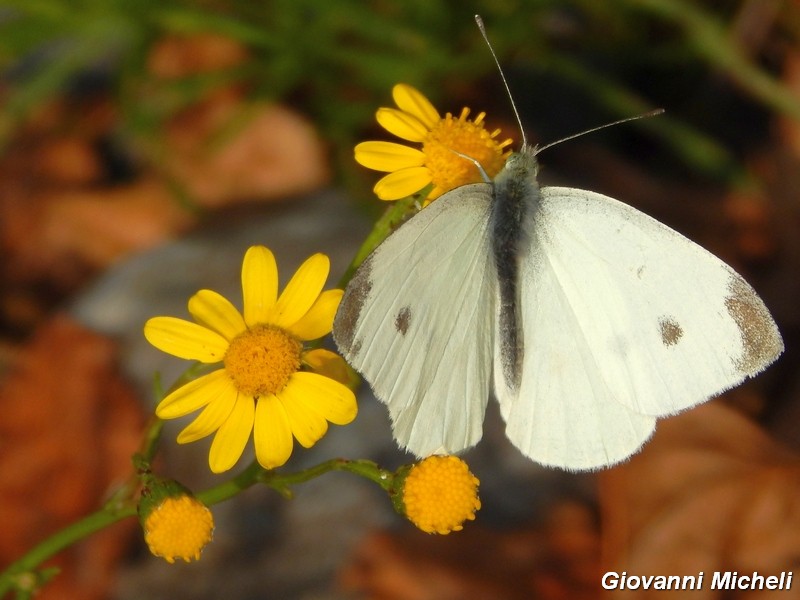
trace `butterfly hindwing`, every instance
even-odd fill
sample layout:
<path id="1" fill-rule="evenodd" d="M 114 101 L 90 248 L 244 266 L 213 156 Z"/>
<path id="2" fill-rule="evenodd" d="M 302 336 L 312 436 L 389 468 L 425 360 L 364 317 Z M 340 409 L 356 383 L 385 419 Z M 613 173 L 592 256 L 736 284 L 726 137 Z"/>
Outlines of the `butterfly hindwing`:
<path id="1" fill-rule="evenodd" d="M 725 263 L 676 232 L 631 207 L 600 194 L 568 188 L 542 188 L 540 205 L 532 213 L 530 241 L 521 258 L 521 296 L 523 337 L 525 341 L 522 381 L 518 397 L 500 394 L 502 412 L 507 420 L 509 437 L 524 453 L 541 462 L 574 468 L 588 468 L 618 461 L 635 451 L 651 433 L 655 416 L 671 414 L 706 400 L 766 368 L 784 349 L 778 330 L 763 303 L 748 284 Z"/>
<path id="2" fill-rule="evenodd" d="M 376 396 L 388 405 L 396 440 L 419 457 L 436 452 L 456 452 L 475 444 L 481 437 L 484 411 L 490 393 L 496 278 L 491 257 L 488 225 L 491 202 L 491 185 L 473 184 L 448 193 L 407 221 L 382 243 L 359 268 L 347 288 L 334 321 L 334 338 L 342 354 L 370 383 Z"/>
<path id="3" fill-rule="evenodd" d="M 603 362 L 586 343 L 581 313 L 584 306 L 571 304 L 574 300 L 564 288 L 560 270 L 552 263 L 561 259 L 550 254 L 551 248 L 541 244 L 534 225 L 520 261 L 519 284 L 519 326 L 523 342 L 521 376 L 518 391 L 506 389 L 499 376 L 496 392 L 509 439 L 523 454 L 540 463 L 572 470 L 592 469 L 621 461 L 637 451 L 654 431 L 656 418 L 642 415 L 620 403 L 613 388 L 606 383 L 602 374 Z M 495 372 L 499 373 L 500 349 L 497 344 Z M 585 301 L 592 302 L 592 290 L 587 287 Z"/>

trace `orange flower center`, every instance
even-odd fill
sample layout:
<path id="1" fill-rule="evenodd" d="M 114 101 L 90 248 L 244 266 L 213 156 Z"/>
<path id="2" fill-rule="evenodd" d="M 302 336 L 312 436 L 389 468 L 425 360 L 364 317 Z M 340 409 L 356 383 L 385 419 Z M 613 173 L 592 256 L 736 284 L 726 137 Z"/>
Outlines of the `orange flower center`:
<path id="1" fill-rule="evenodd" d="M 223 360 L 225 368 L 238 391 L 255 397 L 268 394 L 276 394 L 286 386 L 291 375 L 300 368 L 302 343 L 284 330 L 276 326 L 263 324 L 255 326 L 246 330 L 231 341 Z"/>
<path id="2" fill-rule="evenodd" d="M 430 171 L 434 189 L 429 197 L 431 199 L 462 185 L 485 181 L 474 161 L 481 165 L 489 177 L 494 177 L 502 168 L 510 152 L 504 149 L 511 144 L 511 139 L 499 143 L 495 138 L 501 131 L 488 132 L 483 126 L 484 113 L 480 113 L 474 121 L 467 120 L 469 109 L 464 108 L 458 118 L 449 113 L 434 126 L 423 143 L 423 151 L 426 157 L 425 165 Z"/>

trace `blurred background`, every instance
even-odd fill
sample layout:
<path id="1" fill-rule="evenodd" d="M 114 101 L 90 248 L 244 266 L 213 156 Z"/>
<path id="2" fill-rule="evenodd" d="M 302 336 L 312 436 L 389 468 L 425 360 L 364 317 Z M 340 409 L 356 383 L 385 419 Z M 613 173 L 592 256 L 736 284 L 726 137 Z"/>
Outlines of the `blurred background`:
<path id="1" fill-rule="evenodd" d="M 404 0 L 241 0 L 0 0 L 0 465 L 0 567 L 57 529 L 94 509 L 129 472 L 129 460 L 153 405 L 153 373 L 159 371 L 168 383 L 185 365 L 148 347 L 140 334 L 143 322 L 153 315 L 187 316 L 184 302 L 200 287 L 218 290 L 237 303 L 240 260 L 250 243 L 272 247 L 284 277 L 315 251 L 332 256 L 332 287 L 385 206 L 370 193 L 379 174 L 360 168 L 352 159 L 353 144 L 368 139 L 391 139 L 373 120 L 378 106 L 391 106 L 391 86 L 401 81 L 418 87 L 444 114 L 469 106 L 518 143 L 520 135 L 494 64 L 472 18 L 479 12 L 506 73 L 529 140 L 543 144 L 607 122 L 663 106 L 667 113 L 562 143 L 541 155 L 541 182 L 593 189 L 632 204 L 706 247 L 741 272 L 764 298 L 787 343 L 785 355 L 760 377 L 701 407 L 662 422 L 652 442 L 630 462 L 593 475 L 548 471 L 521 457 L 504 439 L 502 423 L 490 407 L 484 440 L 465 457 L 482 482 L 483 508 L 463 532 L 440 538 L 424 535 L 395 515 L 379 490 L 346 474 L 333 474 L 298 488 L 293 501 L 256 488 L 215 509 L 217 535 L 199 563 L 170 565 L 148 554 L 135 523 L 121 523 L 58 557 L 63 571 L 38 597 L 70 599 L 441 598 L 594 598 L 601 595 L 600 576 L 607 570 L 687 576 L 721 569 L 773 574 L 800 569 L 800 387 L 798 345 L 800 276 L 800 3 L 794 0 Z M 391 468 L 410 459 L 395 449 L 384 408 L 362 389 L 359 417 L 351 426 L 336 428 L 311 452 L 296 452 L 289 469 L 337 456 L 373 459 Z M 205 443 L 176 446 L 176 424 L 165 433 L 160 471 L 198 490 L 220 481 L 207 470 Z"/>

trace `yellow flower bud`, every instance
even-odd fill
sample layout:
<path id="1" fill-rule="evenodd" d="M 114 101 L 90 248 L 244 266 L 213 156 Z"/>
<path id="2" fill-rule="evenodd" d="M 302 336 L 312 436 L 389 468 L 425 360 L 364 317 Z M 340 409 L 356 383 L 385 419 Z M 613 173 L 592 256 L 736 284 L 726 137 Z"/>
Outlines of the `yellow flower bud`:
<path id="1" fill-rule="evenodd" d="M 475 519 L 475 512 L 482 506 L 478 497 L 479 480 L 470 472 L 467 464 L 457 456 L 430 456 L 411 466 L 405 474 L 400 487 L 400 509 L 411 522 L 424 532 L 443 534 L 461 530 L 465 521 Z"/>
<path id="2" fill-rule="evenodd" d="M 151 552 L 156 556 L 162 557 L 170 563 L 174 563 L 176 558 L 180 558 L 187 562 L 199 560 L 202 549 L 212 540 L 214 525 L 212 513 L 203 503 L 190 495 L 168 497 L 151 511 L 143 522 L 145 540 Z"/>

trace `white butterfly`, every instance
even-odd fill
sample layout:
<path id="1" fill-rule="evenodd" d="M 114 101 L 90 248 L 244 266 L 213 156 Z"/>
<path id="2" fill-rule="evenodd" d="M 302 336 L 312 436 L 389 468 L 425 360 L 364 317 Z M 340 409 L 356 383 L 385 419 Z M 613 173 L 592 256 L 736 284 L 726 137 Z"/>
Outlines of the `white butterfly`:
<path id="1" fill-rule="evenodd" d="M 480 441 L 486 404 L 491 391 L 498 399 L 509 439 L 524 454 L 539 463 L 570 469 L 591 469 L 613 464 L 633 455 L 653 433 L 657 417 L 673 414 L 713 397 L 762 371 L 783 352 L 783 341 L 771 315 L 752 287 L 727 264 L 670 228 L 627 205 L 603 195 L 579 189 L 537 186 L 537 148 L 527 145 L 524 134 L 521 152 L 511 155 L 493 183 L 466 185 L 445 194 L 393 232 L 363 263 L 348 284 L 334 321 L 333 336 L 344 357 L 369 380 L 375 393 L 389 408 L 396 441 L 418 456 L 462 451 Z M 497 66 L 521 129 L 521 120 L 479 14 L 474 17 Z M 559 140 L 565 140 L 609 126 L 605 125 Z"/>
<path id="2" fill-rule="evenodd" d="M 757 294 L 731 267 L 670 228 L 627 205 L 597 193 L 562 187 L 537 187 L 536 149 L 526 147 L 511 156 L 493 183 L 469 184 L 443 195 L 396 230 L 361 265 L 347 287 L 334 322 L 333 336 L 342 354 L 365 378 L 389 409 L 397 442 L 418 456 L 462 451 L 480 441 L 485 408 L 492 391 L 498 400 L 509 440 L 524 454 L 539 463 L 570 469 L 592 469 L 619 462 L 637 451 L 654 431 L 656 419 L 701 403 L 763 370 L 781 354 L 784 345 L 773 319 Z"/>

